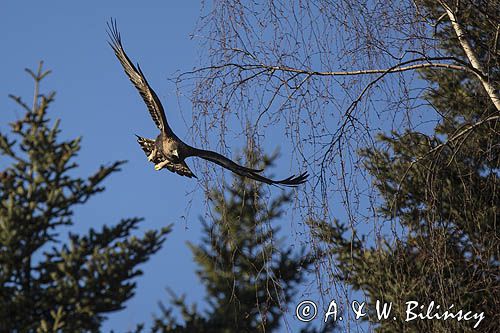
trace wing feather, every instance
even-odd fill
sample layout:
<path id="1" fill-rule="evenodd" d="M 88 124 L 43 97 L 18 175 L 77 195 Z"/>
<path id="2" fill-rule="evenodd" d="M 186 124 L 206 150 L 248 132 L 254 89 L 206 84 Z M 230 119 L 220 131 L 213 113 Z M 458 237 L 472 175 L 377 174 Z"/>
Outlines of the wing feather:
<path id="1" fill-rule="evenodd" d="M 196 156 L 217 164 L 241 176 L 249 178 L 272 185 L 281 185 L 291 187 L 297 186 L 303 183 L 307 180 L 308 174 L 307 172 L 301 174 L 297 176 L 293 175 L 285 179 L 279 180 L 273 180 L 258 174 L 261 170 L 246 168 L 234 162 L 221 154 L 211 151 L 199 149 L 190 146 L 191 152 L 190 156 Z"/>
<path id="2" fill-rule="evenodd" d="M 107 23 L 108 29 L 108 35 L 110 39 L 109 43 L 122 66 L 125 72 L 140 94 L 146 105 L 153 120 L 158 128 L 169 136 L 174 136 L 174 134 L 170 128 L 167 121 L 163 107 L 158 97 L 152 88 L 151 88 L 142 72 L 139 65 L 135 66 L 134 65 L 124 51 L 120 34 L 117 27 L 116 20 L 111 19 L 111 21 Z"/>

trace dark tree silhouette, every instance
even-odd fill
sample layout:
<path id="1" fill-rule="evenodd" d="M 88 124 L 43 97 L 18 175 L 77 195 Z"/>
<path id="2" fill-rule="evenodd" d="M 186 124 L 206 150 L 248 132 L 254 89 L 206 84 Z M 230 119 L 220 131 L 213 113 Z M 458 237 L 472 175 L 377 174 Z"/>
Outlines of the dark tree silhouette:
<path id="1" fill-rule="evenodd" d="M 61 227 L 74 225 L 73 210 L 77 205 L 84 204 L 97 193 L 104 191 L 102 183 L 112 173 L 119 171 L 124 161 L 117 161 L 108 166 L 101 166 L 96 173 L 86 178 L 74 177 L 74 171 L 78 165 L 74 160 L 80 148 L 80 138 L 63 141 L 59 139 L 59 120 L 51 123 L 47 115 L 48 108 L 54 100 L 54 93 L 44 94 L 39 91 L 40 83 L 50 72 L 43 71 L 41 62 L 37 72 L 27 71 L 35 81 L 33 104 L 28 106 L 20 97 L 10 96 L 23 110 L 25 116 L 11 124 L 11 137 L 0 132 L 0 153 L 10 161 L 0 172 L 0 332 L 71 332 L 88 331 L 97 332 L 107 313 L 122 309 L 126 300 L 133 296 L 136 283 L 132 280 L 142 273 L 138 266 L 159 250 L 169 230 L 168 226 L 160 231 L 148 231 L 142 236 L 131 235 L 142 219 L 136 218 L 124 219 L 114 226 L 105 226 L 100 230 L 90 229 L 86 236 L 69 233 L 68 237 L 61 236 Z"/>
<path id="2" fill-rule="evenodd" d="M 201 245 L 189 244 L 198 267 L 197 273 L 207 292 L 208 311 L 199 311 L 195 305 L 189 306 L 183 297 L 178 297 L 171 291 L 171 305 L 161 305 L 161 316 L 157 318 L 153 331 L 158 332 L 274 332 L 282 330 L 284 326 L 283 315 L 296 292 L 298 284 L 304 281 L 308 267 L 312 264 L 311 258 L 307 257 L 304 252 L 296 253 L 292 247 L 286 247 L 282 244 L 283 240 L 278 240 L 279 227 L 270 224 L 282 216 L 290 200 L 290 193 L 284 193 L 269 202 L 263 200 L 263 184 L 236 175 L 233 184 L 225 186 L 224 190 L 212 190 L 208 195 L 212 204 L 213 221 L 201 220 L 204 232 Z M 182 316 L 181 322 L 172 315 L 173 307 L 179 309 Z M 271 160 L 267 159 L 264 167 L 270 165 Z M 255 167 L 255 163 L 250 163 L 249 167 Z M 251 162 L 252 155 L 246 154 Z"/>
<path id="3" fill-rule="evenodd" d="M 319 230 L 318 238 L 333 245 L 331 255 L 340 262 L 337 277 L 364 292 L 371 304 L 366 308 L 375 309 L 375 299 L 393 303 L 393 313 L 399 320 L 385 320 L 376 325 L 379 332 L 493 332 L 498 331 L 500 299 L 500 283 L 498 277 L 500 269 L 500 230 L 498 226 L 500 201 L 500 113 L 480 83 L 471 74 L 448 70 L 438 73 L 425 68 L 420 74 L 431 85 L 424 97 L 443 117 L 429 135 L 416 130 L 395 131 L 379 135 L 380 148 L 363 150 L 361 154 L 366 157 L 366 168 L 374 178 L 376 187 L 381 195 L 381 202 L 377 209 L 379 221 L 401 226 L 400 237 L 382 236 L 378 247 L 370 246 L 359 233 L 349 234 L 347 224 L 310 223 Z M 482 64 L 487 64 L 490 82 L 500 82 L 500 56 L 491 52 L 492 37 L 498 34 L 498 26 L 493 25 L 500 16 L 498 2 L 485 1 L 483 7 L 475 6 L 476 2 L 462 3 L 469 11 L 461 10 L 460 21 L 468 27 L 467 38 Z M 432 313 L 441 315 L 447 310 L 453 313 L 473 311 L 478 316 L 470 320 L 442 319 L 405 321 L 408 307 L 407 301 L 418 301 L 425 308 L 412 311 L 426 313 L 428 304 L 435 303 Z M 443 53 L 459 58 L 466 56 L 452 25 L 443 22 L 436 31 Z M 421 8 L 429 19 L 436 20 L 444 14 L 438 2 L 428 1 Z M 373 310 L 370 317 L 376 318 Z"/>

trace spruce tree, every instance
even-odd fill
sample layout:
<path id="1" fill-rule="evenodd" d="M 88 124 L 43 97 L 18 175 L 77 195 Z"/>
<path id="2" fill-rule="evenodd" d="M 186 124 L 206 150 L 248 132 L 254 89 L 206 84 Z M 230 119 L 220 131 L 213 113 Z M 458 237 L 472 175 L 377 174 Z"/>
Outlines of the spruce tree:
<path id="1" fill-rule="evenodd" d="M 224 191 L 213 189 L 209 195 L 212 205 L 213 221 L 201 220 L 203 227 L 203 238 L 200 245 L 188 243 L 198 267 L 197 274 L 206 289 L 208 310 L 200 312 L 195 305 L 187 306 L 184 297 L 178 297 L 170 290 L 171 306 L 161 305 L 161 316 L 155 319 L 154 332 L 267 332 L 278 331 L 283 313 L 294 295 L 298 284 L 304 280 L 307 267 L 313 262 L 302 253 L 296 253 L 292 247 L 285 247 L 282 239 L 277 239 L 280 227 L 270 223 L 278 222 L 290 200 L 290 193 L 283 193 L 269 202 L 263 200 L 263 185 L 236 175 L 232 185 L 225 184 Z M 172 315 L 173 307 L 177 308 L 182 315 L 182 323 Z M 265 167 L 271 163 L 271 159 L 265 159 Z M 247 153 L 247 159 L 253 161 L 251 155 Z M 250 167 L 256 166 L 251 163 Z"/>
<path id="2" fill-rule="evenodd" d="M 132 231 L 137 228 L 141 219 L 137 218 L 124 219 L 112 226 L 105 226 L 98 230 L 90 229 L 86 235 L 78 235 L 70 232 L 67 237 L 61 234 L 61 228 L 74 225 L 73 212 L 75 206 L 85 204 L 91 197 L 104 190 L 102 183 L 112 173 L 119 171 L 125 161 L 117 161 L 108 166 L 102 166 L 91 176 L 84 178 L 74 176 L 78 165 L 74 160 L 80 148 L 80 138 L 60 140 L 60 121 L 51 122 L 46 112 L 54 100 L 54 93 L 43 94 L 39 92 L 41 82 L 50 72 L 43 71 L 41 62 L 37 71 L 26 70 L 36 82 L 32 107 L 16 96 L 10 96 L 23 110 L 24 117 L 11 123 L 11 136 L 0 132 L 0 152 L 4 158 L 0 172 L 0 332 L 73 332 L 88 331 L 97 332 L 107 313 L 122 309 L 126 300 L 133 296 L 135 287 L 134 278 L 141 274 L 138 265 L 144 262 L 161 247 L 169 228 L 158 231 L 147 231 L 143 236 L 133 236 Z"/>
<path id="3" fill-rule="evenodd" d="M 381 196 L 380 220 L 402 225 L 399 237 L 384 236 L 377 247 L 367 247 L 365 239 L 356 232 L 348 236 L 350 228 L 338 221 L 333 225 L 315 221 L 310 223 L 320 230 L 318 237 L 330 244 L 340 264 L 341 273 L 337 277 L 349 283 L 357 290 L 362 290 L 369 299 L 370 317 L 380 332 L 497 332 L 500 319 L 500 287 L 498 275 L 500 271 L 500 229 L 498 225 L 500 218 L 500 130 L 499 113 L 473 74 L 462 72 L 425 70 L 420 74 L 431 85 L 425 98 L 443 118 L 429 135 L 413 130 L 380 135 L 379 142 L 389 149 L 366 149 L 362 153 L 367 159 L 367 167 Z M 500 57 L 498 51 L 498 25 L 500 14 L 497 1 L 473 2 L 459 2 L 464 16 L 460 18 L 467 28 L 467 36 L 483 64 L 488 64 L 488 80 L 497 84 L 500 80 Z M 425 313 L 429 304 L 435 302 L 433 314 L 449 310 L 455 314 L 461 309 L 477 313 L 484 312 L 484 318 L 475 330 L 476 319 L 470 321 L 418 319 L 406 322 L 408 302 L 413 300 L 426 307 L 414 310 Z M 444 20 L 435 28 L 442 52 L 468 62 L 449 23 Z M 375 300 L 394 303 L 390 319 L 379 322 L 375 317 Z M 426 15 L 436 21 L 443 15 L 434 1 L 419 1 Z"/>

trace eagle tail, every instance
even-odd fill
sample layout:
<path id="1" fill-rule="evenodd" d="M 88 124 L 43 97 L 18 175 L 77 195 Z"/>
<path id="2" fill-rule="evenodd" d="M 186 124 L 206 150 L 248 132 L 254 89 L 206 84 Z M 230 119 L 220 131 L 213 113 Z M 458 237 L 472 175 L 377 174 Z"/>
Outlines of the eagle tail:
<path id="1" fill-rule="evenodd" d="M 155 145 L 155 141 L 151 139 L 144 138 L 136 134 L 137 140 L 137 141 L 146 155 L 147 156 L 149 156 L 153 150 Z"/>

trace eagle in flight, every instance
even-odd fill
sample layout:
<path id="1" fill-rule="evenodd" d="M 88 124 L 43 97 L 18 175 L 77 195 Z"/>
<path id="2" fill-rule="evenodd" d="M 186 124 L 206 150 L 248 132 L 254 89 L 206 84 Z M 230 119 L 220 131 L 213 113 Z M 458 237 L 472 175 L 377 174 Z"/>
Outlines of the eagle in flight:
<path id="1" fill-rule="evenodd" d="M 134 65 L 124 51 L 120 34 L 117 28 L 116 20 L 111 20 L 108 24 L 108 35 L 110 39 L 109 43 L 127 75 L 139 92 L 145 103 L 153 120 L 160 131 L 160 133 L 155 140 L 144 138 L 136 135 L 138 143 L 147 156 L 148 160 L 155 164 L 155 170 L 160 170 L 166 168 L 172 172 L 188 177 L 196 177 L 185 162 L 186 157 L 199 157 L 219 165 L 239 175 L 272 185 L 278 185 L 294 187 L 305 182 L 308 176 L 307 172 L 303 173 L 298 176 L 292 176 L 282 180 L 273 180 L 258 174 L 264 170 L 247 168 L 238 164 L 218 153 L 206 150 L 198 149 L 187 144 L 177 137 L 168 124 L 163 107 L 158 97 L 148 83 L 138 64 Z"/>

